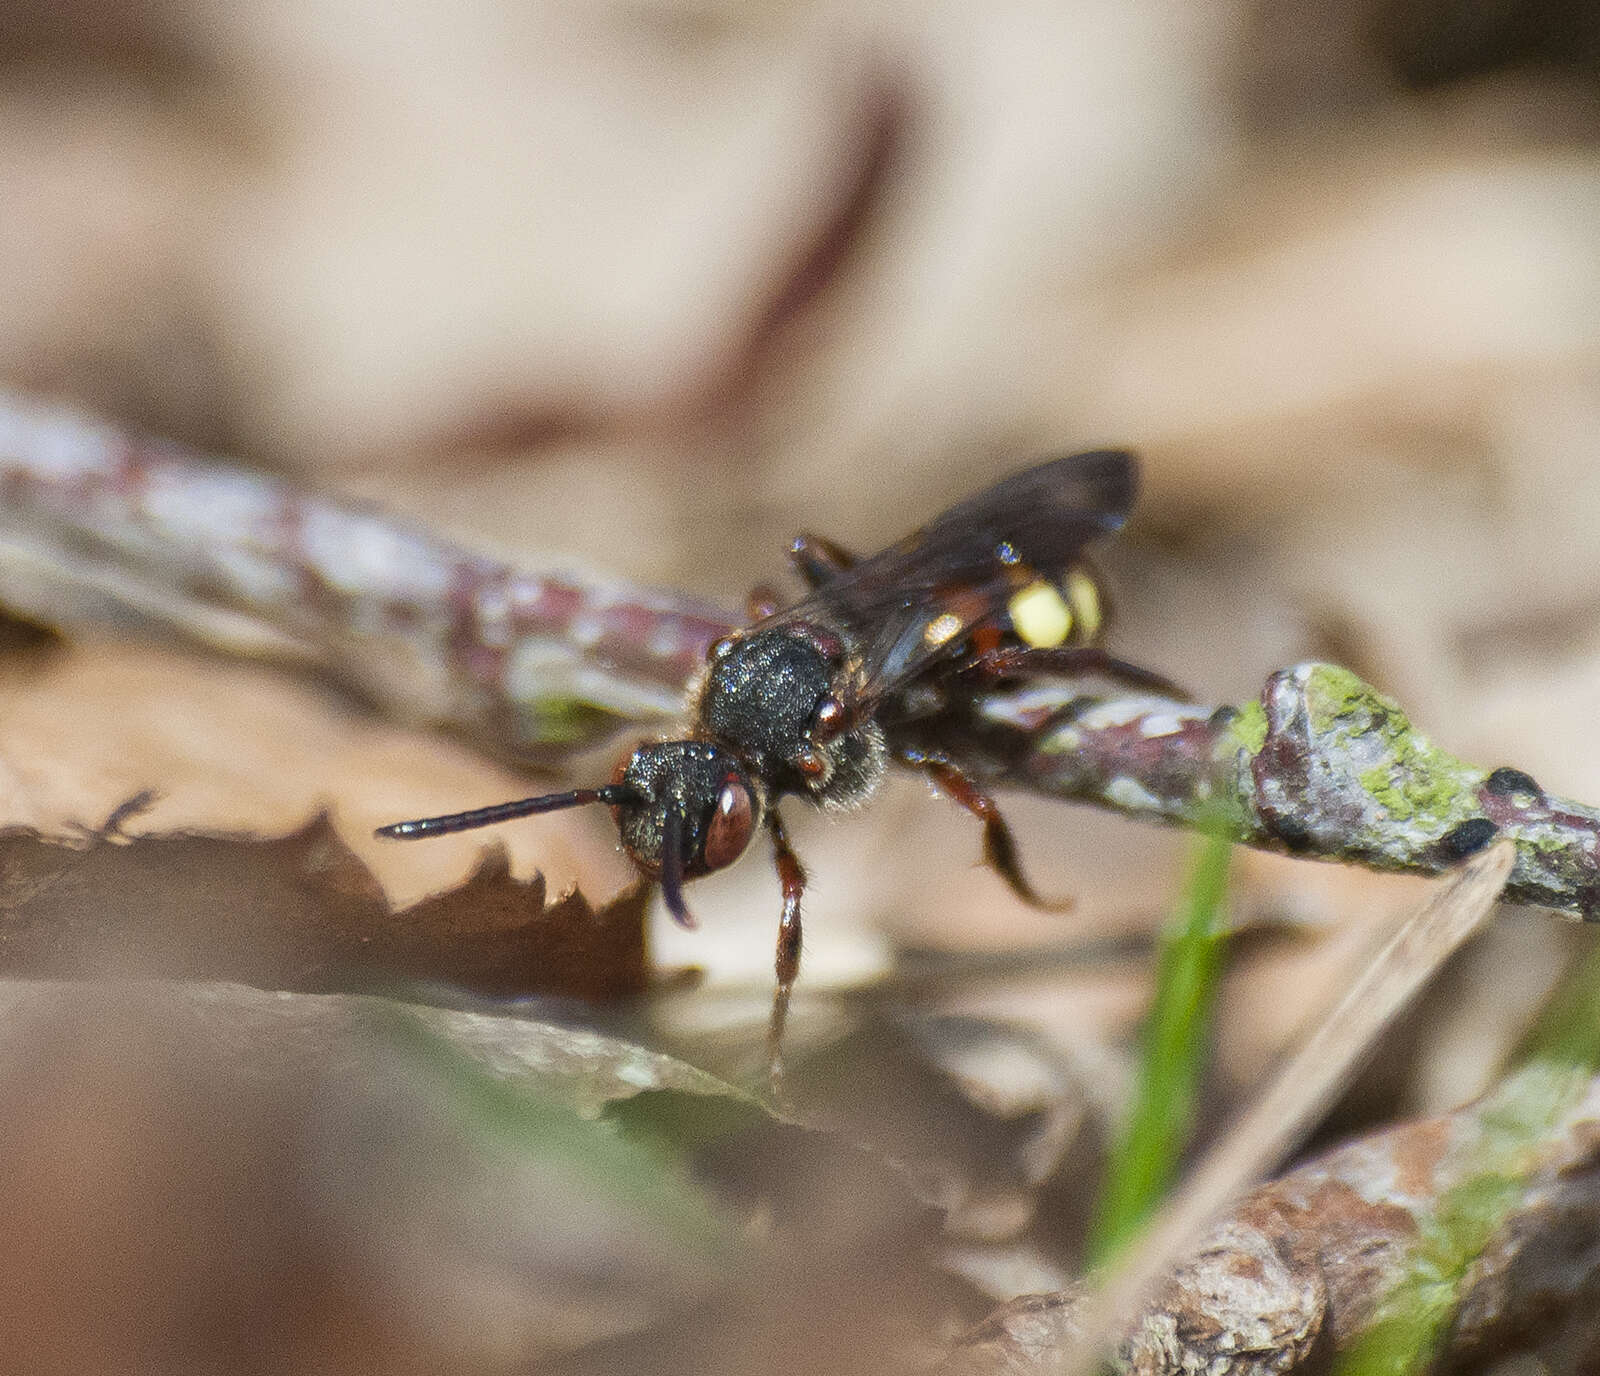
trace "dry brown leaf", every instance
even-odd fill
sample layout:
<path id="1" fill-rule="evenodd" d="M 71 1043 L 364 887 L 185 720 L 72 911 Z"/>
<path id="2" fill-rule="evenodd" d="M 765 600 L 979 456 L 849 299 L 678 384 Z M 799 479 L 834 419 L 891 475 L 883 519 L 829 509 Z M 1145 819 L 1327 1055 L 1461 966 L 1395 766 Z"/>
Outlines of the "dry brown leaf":
<path id="1" fill-rule="evenodd" d="M 550 901 L 543 878 L 514 879 L 502 849 L 490 848 L 465 882 L 396 912 L 363 862 L 342 842 L 326 815 L 318 815 L 296 832 L 274 839 L 182 832 L 123 837 L 108 828 L 74 843 L 17 827 L 0 831 L 0 974 L 67 979 L 89 973 L 237 980 L 266 988 L 313 992 L 433 982 L 490 997 L 543 994 L 602 999 L 640 993 L 648 982 L 643 923 L 650 890 L 637 883 L 597 909 L 576 889 Z"/>

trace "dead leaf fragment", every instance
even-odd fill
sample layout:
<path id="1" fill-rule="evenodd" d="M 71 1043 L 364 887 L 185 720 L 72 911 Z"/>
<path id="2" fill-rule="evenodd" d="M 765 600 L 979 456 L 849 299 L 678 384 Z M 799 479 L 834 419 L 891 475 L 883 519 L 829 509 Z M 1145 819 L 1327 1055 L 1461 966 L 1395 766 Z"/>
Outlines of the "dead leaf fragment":
<path id="1" fill-rule="evenodd" d="M 640 993 L 647 983 L 643 920 L 649 891 L 637 884 L 596 908 L 576 889 L 550 902 L 542 876 L 513 878 L 503 850 L 492 848 L 465 882 L 396 912 L 377 881 L 322 813 L 288 836 L 272 838 L 180 832 L 121 838 L 103 830 L 73 842 L 19 827 L 0 831 L 0 974 L 67 979 L 88 973 L 235 980 L 266 988 L 318 993 L 436 982 L 489 998 L 550 994 L 602 1000 Z"/>

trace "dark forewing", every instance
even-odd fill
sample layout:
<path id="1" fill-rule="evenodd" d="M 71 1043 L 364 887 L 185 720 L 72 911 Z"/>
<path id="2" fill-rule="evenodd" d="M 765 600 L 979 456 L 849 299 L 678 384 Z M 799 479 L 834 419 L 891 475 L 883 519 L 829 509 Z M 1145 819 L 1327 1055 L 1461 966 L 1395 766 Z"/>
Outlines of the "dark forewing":
<path id="1" fill-rule="evenodd" d="M 971 629 L 1002 614 L 1022 568 L 1050 577 L 1073 563 L 1088 543 L 1121 528 L 1136 494 L 1136 465 L 1131 453 L 1109 449 L 1059 458 L 1012 475 L 943 513 L 911 536 L 841 573 L 799 605 L 779 614 L 778 621 L 811 620 L 843 624 L 863 651 L 870 698 L 883 695 L 954 652 Z M 939 618 L 954 615 L 961 624 L 956 631 L 944 634 Z"/>

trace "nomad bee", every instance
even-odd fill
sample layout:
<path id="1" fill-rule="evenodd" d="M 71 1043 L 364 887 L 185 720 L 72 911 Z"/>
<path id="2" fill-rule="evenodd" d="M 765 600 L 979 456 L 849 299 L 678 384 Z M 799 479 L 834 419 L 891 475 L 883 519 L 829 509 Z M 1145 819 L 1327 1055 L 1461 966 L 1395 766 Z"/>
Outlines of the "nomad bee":
<path id="1" fill-rule="evenodd" d="M 383 827 L 377 835 L 401 840 L 440 835 L 592 802 L 609 805 L 628 856 L 660 885 L 666 905 L 679 924 L 693 926 L 683 893 L 685 882 L 736 862 L 760 829 L 768 835 L 782 889 L 770 1047 L 774 1072 L 791 989 L 799 969 L 804 868 L 789 844 L 775 804 L 790 795 L 829 811 L 856 807 L 873 793 L 891 761 L 916 769 L 983 823 L 984 858 L 1021 897 L 1040 903 L 1020 868 L 1012 836 L 993 801 L 939 745 L 939 716 L 993 685 L 1093 672 L 1159 691 L 1173 691 L 1165 679 L 1107 656 L 1097 645 L 1104 618 L 1098 580 L 1083 556 L 1087 544 L 1120 528 L 1135 498 L 1136 466 L 1131 454 L 1100 451 L 1055 459 L 1011 476 L 954 507 L 896 545 L 859 561 L 825 539 L 803 534 L 792 543 L 791 559 L 810 592 L 794 606 L 780 610 L 763 593 L 751 597 L 751 625 L 715 643 L 693 701 L 688 738 L 642 744 L 621 762 L 609 784 Z"/>

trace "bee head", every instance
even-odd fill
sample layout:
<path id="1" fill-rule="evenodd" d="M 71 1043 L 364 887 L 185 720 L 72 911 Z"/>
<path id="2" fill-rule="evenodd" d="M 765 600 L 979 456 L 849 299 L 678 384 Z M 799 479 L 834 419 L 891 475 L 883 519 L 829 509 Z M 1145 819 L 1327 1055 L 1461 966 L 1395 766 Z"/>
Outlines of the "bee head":
<path id="1" fill-rule="evenodd" d="M 673 741 L 641 745 L 619 766 L 608 793 L 623 847 L 643 872 L 659 878 L 668 908 L 681 924 L 693 925 L 682 897 L 682 882 L 731 865 L 744 853 L 766 811 L 762 792 L 736 755 L 724 748 L 704 741 Z"/>
<path id="2" fill-rule="evenodd" d="M 685 926 L 694 925 L 682 897 L 683 881 L 729 866 L 741 856 L 765 814 L 765 793 L 733 752 L 705 741 L 679 741 L 641 745 L 620 765 L 608 785 L 522 799 L 464 812 L 395 823 L 379 828 L 375 834 L 385 839 L 417 839 L 474 829 L 527 816 L 596 803 L 611 807 L 625 851 L 645 874 L 659 878 L 665 900 L 675 919 Z"/>

